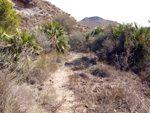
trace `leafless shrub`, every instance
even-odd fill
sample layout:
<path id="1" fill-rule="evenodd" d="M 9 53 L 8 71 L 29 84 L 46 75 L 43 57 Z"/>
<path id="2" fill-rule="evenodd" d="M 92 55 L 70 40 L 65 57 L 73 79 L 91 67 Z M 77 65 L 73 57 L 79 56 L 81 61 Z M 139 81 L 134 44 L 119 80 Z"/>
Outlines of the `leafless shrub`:
<path id="1" fill-rule="evenodd" d="M 31 59 L 27 57 L 25 61 L 23 66 L 17 74 L 17 80 L 20 84 L 21 83 L 25 82 L 33 85 L 36 84 L 40 84 L 44 81 L 46 80 L 50 73 L 52 73 L 56 71 L 57 69 L 57 64 L 64 58 L 63 54 L 61 54 L 55 51 L 51 51 L 50 53 L 44 54 L 44 53 L 38 56 L 37 56 L 33 59 Z M 20 64 L 21 66 L 21 63 Z"/>
<path id="2" fill-rule="evenodd" d="M 4 112 L 3 111 L 5 107 L 6 99 L 6 93 L 8 84 L 6 83 L 8 83 L 6 79 L 5 80 L 4 76 L 1 75 L 0 80 L 0 99 L 1 97 L 0 102 L 0 112 Z M 1 73 L 2 75 L 2 72 Z"/>
<path id="3" fill-rule="evenodd" d="M 0 55 L 1 68 L 0 71 L 0 102 L 0 112 L 5 113 L 20 113 L 17 102 L 10 97 L 11 95 L 11 94 L 10 90 L 12 86 L 10 85 L 15 78 L 16 81 L 16 77 L 18 79 L 21 74 L 20 73 L 21 70 L 26 64 L 28 58 L 30 55 L 32 59 L 35 55 L 34 54 L 34 50 L 31 48 L 24 47 L 24 48 L 20 54 L 20 55 L 17 60 L 17 61 L 12 58 L 14 58 L 14 54 L 12 49 L 10 48 L 1 48 Z"/>
<path id="4" fill-rule="evenodd" d="M 69 42 L 67 42 L 71 45 L 71 49 L 69 50 L 83 51 L 87 51 L 86 38 L 85 34 L 81 32 L 74 32 L 69 38 Z"/>
<path id="5" fill-rule="evenodd" d="M 0 112 L 3 113 L 20 113 L 19 107 L 16 101 L 11 98 L 10 88 L 11 90 L 12 86 L 10 85 L 11 83 L 11 75 L 7 69 L 5 70 L 0 70 L 0 75 L 1 73 L 0 80 Z"/>
<path id="6" fill-rule="evenodd" d="M 127 53 L 123 52 L 125 53 L 121 53 L 120 55 L 115 54 L 117 55 L 114 55 L 114 65 L 117 66 L 115 67 L 124 71 L 128 71 L 130 66 L 132 63 L 133 62 L 129 62 L 130 58 L 134 55 L 130 52 L 128 50 Z"/>
<path id="7" fill-rule="evenodd" d="M 68 16 L 69 15 L 59 15 L 57 16 L 53 19 L 65 28 L 65 32 L 66 30 L 70 35 L 71 32 L 75 30 L 75 26 L 76 22 L 73 18 Z"/>
<path id="8" fill-rule="evenodd" d="M 91 69 L 91 74 L 95 76 L 102 77 L 100 78 L 109 77 L 110 76 L 110 72 L 109 74 L 108 70 L 105 70 L 107 69 L 100 67 L 96 67 L 98 68 Z"/>
<path id="9" fill-rule="evenodd" d="M 10 49 L 12 48 L 0 48 L 0 69 L 7 68 L 12 62 L 12 61 L 14 54 L 12 50 Z"/>
<path id="10" fill-rule="evenodd" d="M 52 113 L 56 113 L 57 111 L 62 105 L 65 101 L 65 99 L 64 99 L 59 102 L 56 101 L 56 96 L 54 88 L 52 92 L 47 92 L 47 94 L 46 94 L 42 97 L 40 98 L 40 102 L 41 106 L 45 108 L 48 112 Z M 51 89 L 52 91 L 52 88 Z"/>
<path id="11" fill-rule="evenodd" d="M 40 45 L 43 49 L 43 52 L 46 53 L 47 53 L 53 50 L 54 49 L 53 46 L 53 41 L 50 39 L 48 37 L 44 32 L 40 31 L 35 31 L 34 34 L 35 36 L 38 40 Z"/>

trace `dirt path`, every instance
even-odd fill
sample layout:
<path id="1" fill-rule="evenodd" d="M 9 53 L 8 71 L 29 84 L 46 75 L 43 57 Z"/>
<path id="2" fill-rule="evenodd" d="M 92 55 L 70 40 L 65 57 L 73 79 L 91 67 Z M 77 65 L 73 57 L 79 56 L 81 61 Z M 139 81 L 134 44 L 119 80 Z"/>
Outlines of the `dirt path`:
<path id="1" fill-rule="evenodd" d="M 89 54 L 82 53 L 70 52 L 67 56 L 67 60 L 63 62 L 56 72 L 51 75 L 51 81 L 53 82 L 53 86 L 56 92 L 57 96 L 57 101 L 62 102 L 62 105 L 57 109 L 56 113 L 73 113 L 72 108 L 73 104 L 74 106 L 75 101 L 74 101 L 75 99 L 74 94 L 72 90 L 68 88 L 69 82 L 69 78 L 67 78 L 71 75 L 75 73 L 72 69 L 71 71 L 71 67 L 65 66 L 65 62 L 71 62 L 79 58 L 82 58 L 84 56 L 88 56 Z M 48 81 L 44 84 L 49 84 L 49 81 Z"/>
<path id="2" fill-rule="evenodd" d="M 53 79 L 54 84 L 53 85 L 56 90 L 56 94 L 58 95 L 58 101 L 60 101 L 64 99 L 65 99 L 65 101 L 60 108 L 61 109 L 58 109 L 57 113 L 73 113 L 72 109 L 72 105 L 73 106 L 75 101 L 73 100 L 75 99 L 74 94 L 72 90 L 69 90 L 67 86 L 69 85 L 69 79 L 68 77 L 73 74 L 76 73 L 70 69 L 72 68 L 70 68 L 66 66 L 65 65 L 65 61 L 63 65 L 63 66 L 58 69 L 54 74 L 52 79 Z M 75 60 L 84 56 L 86 56 L 86 54 L 82 53 L 74 53 L 72 52 L 68 54 L 68 59 L 67 57 L 68 61 L 66 62 L 71 62 Z"/>

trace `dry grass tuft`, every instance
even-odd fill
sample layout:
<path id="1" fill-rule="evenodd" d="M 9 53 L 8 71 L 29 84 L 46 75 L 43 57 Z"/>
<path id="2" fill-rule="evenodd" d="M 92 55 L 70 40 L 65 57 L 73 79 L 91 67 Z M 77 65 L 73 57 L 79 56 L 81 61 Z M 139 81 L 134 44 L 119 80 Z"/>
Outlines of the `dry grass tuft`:
<path id="1" fill-rule="evenodd" d="M 43 80 L 44 82 L 50 74 L 51 73 L 55 72 L 56 71 L 58 67 L 57 68 L 58 62 L 59 64 L 64 57 L 63 55 L 54 51 L 50 52 L 52 53 L 47 54 L 43 54 L 39 56 L 38 56 L 33 60 L 29 58 L 27 58 L 25 62 L 26 62 L 24 66 L 23 67 L 19 72 L 20 73 L 14 73 L 17 74 L 17 78 L 15 79 L 19 82 L 17 83 L 21 83 L 25 82 L 33 85 L 36 84 L 42 84 Z"/>
<path id="2" fill-rule="evenodd" d="M 43 83 L 51 74 L 57 70 L 57 66 L 61 61 L 64 57 L 62 54 L 58 54 L 57 52 L 52 51 L 51 53 L 47 54 L 43 54 L 39 56 L 35 57 L 30 57 L 24 54 L 23 52 L 22 58 L 19 58 L 18 62 L 15 64 L 13 64 L 8 67 L 4 69 L 0 70 L 0 113 L 49 113 L 55 111 L 61 104 L 54 99 L 56 99 L 56 95 L 55 90 L 52 86 L 45 86 Z M 50 87 L 46 90 L 47 88 L 44 87 Z"/>
<path id="3" fill-rule="evenodd" d="M 140 79 L 135 74 L 128 72 L 123 72 L 115 70 L 115 68 L 109 66 L 104 64 L 97 64 L 99 65 L 91 66 L 85 70 L 82 70 L 82 73 L 80 72 L 70 76 L 69 79 L 70 83 L 70 87 L 74 92 L 76 96 L 76 99 L 77 103 L 74 107 L 74 112 L 78 112 L 91 113 L 98 113 L 102 112 L 115 113 L 121 112 L 128 113 L 135 113 L 133 112 L 142 113 L 148 113 L 150 110 L 150 101 L 148 96 L 146 96 L 144 92 L 148 93 L 147 89 L 148 87 L 143 86 L 141 83 Z M 150 94 L 150 89 L 149 91 Z"/>

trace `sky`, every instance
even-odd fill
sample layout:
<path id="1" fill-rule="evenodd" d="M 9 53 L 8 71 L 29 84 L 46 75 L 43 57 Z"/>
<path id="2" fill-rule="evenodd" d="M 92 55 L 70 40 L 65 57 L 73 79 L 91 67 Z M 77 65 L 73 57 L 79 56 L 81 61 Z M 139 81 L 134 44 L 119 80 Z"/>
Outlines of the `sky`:
<path id="1" fill-rule="evenodd" d="M 97 16 L 98 16 L 105 19 L 116 21 L 122 24 L 123 23 L 130 23 L 135 22 L 141 26 L 150 26 L 150 23 L 148 23 L 148 20 L 150 20 L 150 0 L 46 0 L 49 1 L 57 7 L 70 14 L 78 21 L 79 21 L 86 17 Z"/>

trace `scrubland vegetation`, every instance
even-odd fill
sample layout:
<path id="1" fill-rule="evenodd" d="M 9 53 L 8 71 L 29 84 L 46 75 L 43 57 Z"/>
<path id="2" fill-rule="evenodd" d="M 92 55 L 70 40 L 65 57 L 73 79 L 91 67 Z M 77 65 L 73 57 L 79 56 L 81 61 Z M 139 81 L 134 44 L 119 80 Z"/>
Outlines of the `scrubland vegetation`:
<path id="1" fill-rule="evenodd" d="M 0 113 L 15 113 L 32 112 L 32 110 L 27 111 L 26 107 L 27 107 L 24 102 L 20 100 L 18 96 L 22 94 L 22 99 L 27 99 L 32 97 L 30 93 L 37 97 L 38 92 L 33 93 L 34 91 L 36 89 L 28 89 L 28 84 L 32 85 L 37 84 L 42 84 L 46 79 L 49 75 L 57 70 L 57 63 L 65 56 L 63 55 L 69 48 L 67 37 L 63 27 L 55 22 L 43 26 L 39 26 L 39 27 L 32 31 L 22 31 L 18 29 L 21 18 L 21 14 L 17 13 L 13 8 L 12 4 L 7 1 L 8 0 L 0 1 L 0 38 L 0 99 Z M 54 98 L 52 95 L 56 92 L 54 91 L 50 92 L 46 92 L 36 100 L 43 105 L 47 100 L 49 104 L 47 105 L 52 109 L 47 112 L 52 112 L 55 108 L 55 105 L 50 102 L 55 102 L 55 93 Z M 20 110 L 20 104 L 26 108 Z M 35 113 L 40 112 L 35 109 Z M 34 102 L 29 103 L 34 105 Z M 54 90 L 53 88 L 50 89 Z M 24 87 L 24 89 L 21 88 Z"/>
<path id="2" fill-rule="evenodd" d="M 149 60 L 149 55 L 150 55 L 149 51 L 150 43 L 149 38 L 150 40 L 150 30 L 149 28 L 139 27 L 135 24 L 127 24 L 125 25 L 110 25 L 103 29 L 98 28 L 94 30 L 88 35 L 87 40 L 89 40 L 93 38 L 93 36 L 95 37 L 94 41 L 90 45 L 91 50 L 96 53 L 96 54 L 99 58 L 99 60 L 107 62 L 109 64 L 116 66 L 116 68 L 117 68 L 124 71 L 132 71 L 138 74 L 142 71 L 148 72 L 146 73 L 149 74 L 148 71 L 146 71 Z"/>
<path id="3" fill-rule="evenodd" d="M 150 52 L 150 28 L 140 27 L 135 24 L 117 25 L 110 24 L 104 28 L 98 27 L 90 32 L 86 33 L 81 32 L 74 28 L 75 22 L 71 21 L 67 16 L 65 17 L 61 15 L 55 18 L 56 22 L 48 23 L 44 25 L 38 26 L 32 31 L 21 30 L 18 28 L 22 16 L 14 10 L 12 4 L 5 0 L 0 0 L 0 113 L 54 113 L 63 103 L 56 102 L 56 97 L 57 95 L 51 83 L 51 85 L 48 92 L 41 93 L 37 92 L 42 90 L 43 82 L 53 73 L 59 68 L 58 66 L 67 55 L 67 51 L 72 52 L 73 50 L 77 54 L 81 52 L 87 54 L 91 54 L 91 57 L 83 57 L 72 62 L 66 62 L 65 65 L 70 66 L 74 74 L 69 76 L 69 87 L 74 92 L 76 104 L 71 108 L 76 112 L 97 113 L 101 112 L 116 113 L 114 112 L 137 113 L 150 113 L 150 88 L 149 90 L 150 82 L 149 60 Z M 28 106 L 33 106 L 33 109 L 28 109 Z"/>

